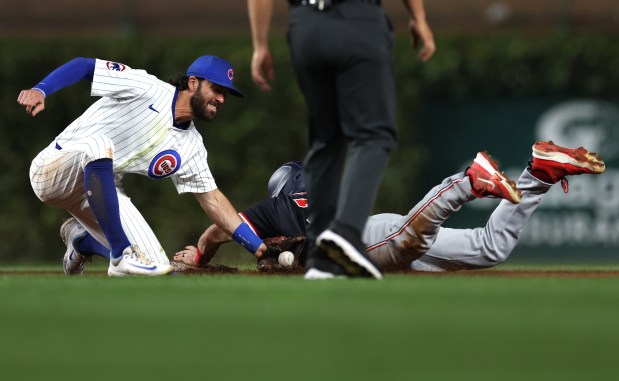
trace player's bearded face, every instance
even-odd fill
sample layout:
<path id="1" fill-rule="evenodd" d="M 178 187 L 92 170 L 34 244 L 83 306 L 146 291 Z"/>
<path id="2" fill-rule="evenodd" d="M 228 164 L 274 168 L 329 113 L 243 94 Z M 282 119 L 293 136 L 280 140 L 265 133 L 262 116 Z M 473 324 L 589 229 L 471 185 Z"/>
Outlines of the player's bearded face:
<path id="1" fill-rule="evenodd" d="M 196 92 L 192 96 L 190 100 L 190 105 L 193 115 L 198 118 L 209 121 L 213 120 L 219 107 L 220 107 L 223 102 L 223 98 L 220 98 L 218 94 L 213 91 L 209 83 L 205 81 L 201 81 Z"/>

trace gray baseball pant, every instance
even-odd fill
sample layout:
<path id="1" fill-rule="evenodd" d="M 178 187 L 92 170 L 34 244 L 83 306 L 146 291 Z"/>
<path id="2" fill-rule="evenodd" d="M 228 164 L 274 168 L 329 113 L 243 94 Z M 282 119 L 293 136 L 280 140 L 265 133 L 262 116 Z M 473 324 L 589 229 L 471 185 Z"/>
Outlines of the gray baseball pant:
<path id="1" fill-rule="evenodd" d="M 441 226 L 452 214 L 460 209 L 462 205 L 476 198 L 472 193 L 469 179 L 463 172 L 447 178 L 439 185 L 435 187 L 406 215 L 388 214 L 381 214 L 370 217 L 362 238 L 367 245 L 370 258 L 383 270 L 412 269 L 420 271 L 450 271 L 493 267 L 505 261 L 509 256 L 518 242 L 522 230 L 530 217 L 536 209 L 542 197 L 553 186 L 534 178 L 526 168 L 517 182 L 517 186 L 522 192 L 522 201 L 515 205 L 503 199 L 491 215 L 485 226 L 471 229 L 461 229 L 445 228 Z"/>

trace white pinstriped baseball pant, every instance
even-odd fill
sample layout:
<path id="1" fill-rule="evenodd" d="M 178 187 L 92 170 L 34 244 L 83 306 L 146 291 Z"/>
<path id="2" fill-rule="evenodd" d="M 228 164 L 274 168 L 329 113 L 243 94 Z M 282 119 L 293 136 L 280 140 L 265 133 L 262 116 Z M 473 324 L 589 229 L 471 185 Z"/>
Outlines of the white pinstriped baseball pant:
<path id="1" fill-rule="evenodd" d="M 39 199 L 47 204 L 67 210 L 94 238 L 106 247 L 110 248 L 106 238 L 89 206 L 84 187 L 84 167 L 89 163 L 95 160 L 113 157 L 114 149 L 113 142 L 107 137 L 100 135 L 94 135 L 90 137 L 65 143 L 58 149 L 55 141 L 37 155 L 32 162 L 30 169 L 30 177 L 32 188 Z M 118 197 L 121 223 L 124 231 L 131 243 L 139 246 L 146 256 L 157 263 L 168 264 L 169 260 L 166 254 L 154 233 L 146 221 L 119 185 L 117 180 L 116 189 Z"/>

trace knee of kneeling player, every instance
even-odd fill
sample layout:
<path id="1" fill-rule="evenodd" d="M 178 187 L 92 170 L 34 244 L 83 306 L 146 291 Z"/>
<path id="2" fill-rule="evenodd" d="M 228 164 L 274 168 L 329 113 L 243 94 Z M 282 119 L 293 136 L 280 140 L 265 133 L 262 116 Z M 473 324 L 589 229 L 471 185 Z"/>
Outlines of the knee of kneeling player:
<path id="1" fill-rule="evenodd" d="M 40 200 L 46 204 L 56 207 L 61 208 L 67 208 L 72 205 L 79 201 L 73 197 L 73 195 L 67 192 L 60 191 L 54 188 L 38 189 L 33 188 L 35 194 Z"/>
<path id="2" fill-rule="evenodd" d="M 38 199 L 39 198 L 42 202 L 47 202 L 48 198 L 49 200 L 49 193 L 42 189 L 38 189 L 33 187 L 33 190 Z"/>
<path id="3" fill-rule="evenodd" d="M 399 245 L 399 251 L 407 254 L 414 257 L 416 259 L 424 255 L 430 248 L 435 240 L 435 235 L 431 238 L 421 235 L 418 237 L 411 237 L 410 239 L 402 240 Z"/>

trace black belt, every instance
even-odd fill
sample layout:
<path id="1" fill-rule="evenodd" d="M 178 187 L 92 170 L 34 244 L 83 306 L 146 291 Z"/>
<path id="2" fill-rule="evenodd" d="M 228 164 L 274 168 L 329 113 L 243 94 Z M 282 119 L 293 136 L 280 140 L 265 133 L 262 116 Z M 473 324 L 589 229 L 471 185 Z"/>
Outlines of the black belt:
<path id="1" fill-rule="evenodd" d="M 321 0 L 289 0 L 288 1 L 289 4 L 294 7 L 299 6 L 311 6 L 318 7 Z M 328 0 L 326 1 L 322 0 L 327 3 L 360 3 L 375 4 L 380 5 L 382 0 Z"/>

